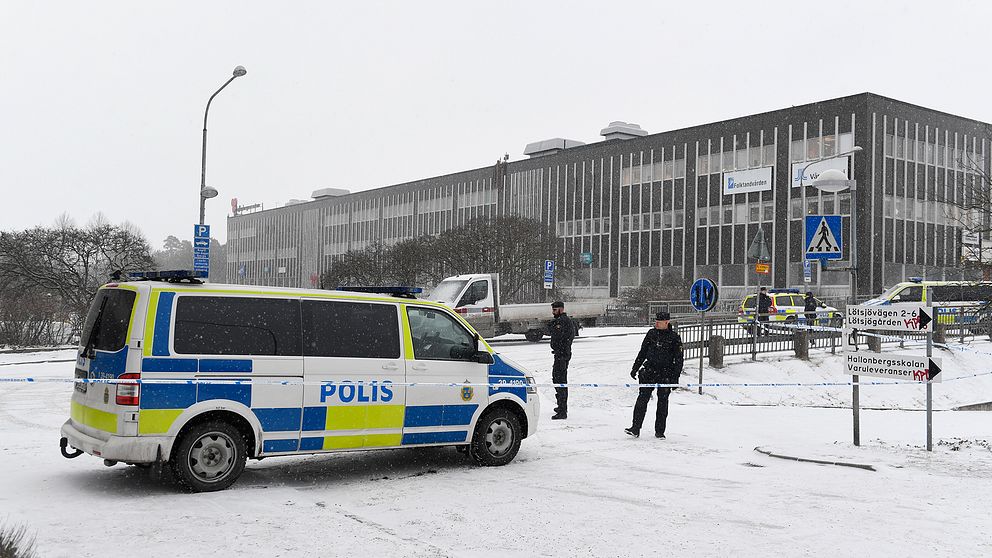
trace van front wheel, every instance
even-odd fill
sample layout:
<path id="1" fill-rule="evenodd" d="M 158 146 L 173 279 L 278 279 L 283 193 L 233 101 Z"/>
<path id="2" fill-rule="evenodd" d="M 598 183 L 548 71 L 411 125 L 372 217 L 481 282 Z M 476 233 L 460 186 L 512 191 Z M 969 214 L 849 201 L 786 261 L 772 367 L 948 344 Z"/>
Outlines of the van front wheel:
<path id="1" fill-rule="evenodd" d="M 478 464 L 486 466 L 502 466 L 512 461 L 519 450 L 521 439 L 521 430 L 519 420 L 513 413 L 505 409 L 492 409 L 484 414 L 477 422 L 470 448 L 471 455 Z"/>
<path id="2" fill-rule="evenodd" d="M 205 492 L 223 490 L 235 482 L 245 468 L 246 456 L 246 448 L 243 436 L 235 427 L 225 422 L 211 421 L 194 426 L 181 437 L 173 455 L 172 466 L 176 479 L 181 486 L 195 492 Z"/>

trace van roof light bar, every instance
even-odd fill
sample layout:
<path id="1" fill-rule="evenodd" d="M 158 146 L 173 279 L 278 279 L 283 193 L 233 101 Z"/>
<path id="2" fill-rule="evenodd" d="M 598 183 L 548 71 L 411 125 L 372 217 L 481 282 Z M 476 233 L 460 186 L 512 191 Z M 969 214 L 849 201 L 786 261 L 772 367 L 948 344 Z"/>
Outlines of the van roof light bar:
<path id="1" fill-rule="evenodd" d="M 415 298 L 416 294 L 423 292 L 423 288 L 408 286 L 338 286 L 337 291 L 357 292 L 377 294 L 386 294 L 402 298 Z"/>
<path id="2" fill-rule="evenodd" d="M 200 279 L 207 278 L 207 272 L 195 270 L 167 270 L 163 271 L 147 271 L 133 272 L 129 273 L 129 278 L 134 281 L 160 281 L 172 283 L 187 282 L 194 284 L 200 284 L 204 282 Z"/>

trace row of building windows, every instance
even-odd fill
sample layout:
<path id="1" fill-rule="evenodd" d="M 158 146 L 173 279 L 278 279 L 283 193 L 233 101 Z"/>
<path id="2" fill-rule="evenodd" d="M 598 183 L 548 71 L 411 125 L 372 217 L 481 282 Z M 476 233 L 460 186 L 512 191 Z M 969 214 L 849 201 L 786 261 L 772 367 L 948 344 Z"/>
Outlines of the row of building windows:
<path id="1" fill-rule="evenodd" d="M 828 135 L 807 137 L 803 139 L 796 139 L 791 142 L 791 162 L 807 161 L 830 157 L 842 153 L 850 152 L 854 146 L 853 133 L 848 132 L 837 135 Z"/>
<path id="2" fill-rule="evenodd" d="M 702 175 L 774 165 L 776 149 L 774 144 L 768 145 L 747 147 L 733 151 L 717 152 L 708 154 L 700 154 L 697 158 L 696 175 Z"/>
<path id="3" fill-rule="evenodd" d="M 686 160 L 683 158 L 674 160 L 665 160 L 652 163 L 636 164 L 621 169 L 621 186 L 633 185 L 655 181 L 670 180 L 678 178 L 685 178 L 686 174 Z"/>
<path id="4" fill-rule="evenodd" d="M 701 227 L 737 224 L 741 225 L 775 221 L 774 201 L 768 200 L 759 202 L 741 203 L 730 205 L 698 208 L 696 212 L 696 224 Z"/>
<path id="5" fill-rule="evenodd" d="M 665 229 L 682 228 L 685 226 L 685 213 L 683 209 L 677 209 L 672 211 L 645 213 L 626 216 L 621 216 L 621 232 L 634 232 Z"/>
<path id="6" fill-rule="evenodd" d="M 794 198 L 790 200 L 790 219 L 799 219 L 806 215 L 832 215 L 837 214 L 850 216 L 851 210 L 851 202 L 850 193 L 844 193 L 842 194 L 825 194 L 821 196 L 812 195 L 805 198 L 806 212 L 803 211 L 803 198 Z"/>
<path id="7" fill-rule="evenodd" d="M 935 137 L 932 142 L 924 140 L 916 140 L 887 133 L 884 137 L 884 152 L 885 156 L 907 161 L 923 163 L 972 173 L 979 172 L 985 168 L 985 158 L 984 154 L 967 149 L 962 149 L 951 145 L 938 143 L 939 137 Z"/>

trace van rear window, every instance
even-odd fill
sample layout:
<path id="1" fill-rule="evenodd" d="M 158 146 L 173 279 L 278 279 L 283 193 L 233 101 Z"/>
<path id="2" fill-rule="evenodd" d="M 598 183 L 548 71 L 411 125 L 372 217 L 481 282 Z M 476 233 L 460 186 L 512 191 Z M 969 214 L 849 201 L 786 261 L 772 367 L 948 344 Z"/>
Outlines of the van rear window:
<path id="1" fill-rule="evenodd" d="M 127 342 L 127 333 L 136 294 L 132 291 L 120 289 L 100 289 L 91 305 L 85 321 L 80 341 L 83 348 L 114 352 L 123 348 Z"/>
<path id="2" fill-rule="evenodd" d="M 244 297 L 180 296 L 177 303 L 174 345 L 176 352 L 183 354 L 224 355 L 256 355 L 301 356 L 301 328 L 299 300 Z"/>

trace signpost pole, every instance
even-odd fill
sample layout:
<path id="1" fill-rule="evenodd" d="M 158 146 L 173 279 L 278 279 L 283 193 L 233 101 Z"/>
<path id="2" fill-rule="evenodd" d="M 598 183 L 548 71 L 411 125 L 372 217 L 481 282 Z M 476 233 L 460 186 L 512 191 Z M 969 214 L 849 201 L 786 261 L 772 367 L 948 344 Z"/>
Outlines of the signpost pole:
<path id="1" fill-rule="evenodd" d="M 859 390 L 859 375 L 852 375 L 852 398 L 853 420 L 853 442 L 856 447 L 860 446 L 860 413 Z"/>
<path id="2" fill-rule="evenodd" d="M 928 371 L 928 375 L 926 383 L 926 448 L 928 452 L 932 452 L 932 382 Z M 932 336 L 932 327 L 927 331 L 927 352 L 928 362 L 931 362 L 933 345 Z"/>
<path id="3" fill-rule="evenodd" d="M 698 381 L 699 379 L 698 394 L 703 395 L 703 389 L 702 385 L 703 379 L 703 360 L 705 329 L 705 320 L 706 312 L 700 312 L 701 319 L 700 326 L 699 362 Z"/>

